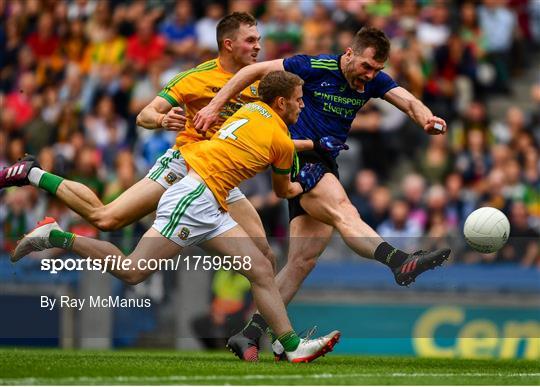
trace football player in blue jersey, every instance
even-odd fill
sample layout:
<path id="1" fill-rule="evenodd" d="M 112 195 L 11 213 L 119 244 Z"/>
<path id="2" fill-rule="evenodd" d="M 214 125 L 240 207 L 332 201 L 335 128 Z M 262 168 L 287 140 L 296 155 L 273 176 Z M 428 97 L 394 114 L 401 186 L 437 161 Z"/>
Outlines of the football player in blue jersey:
<path id="1" fill-rule="evenodd" d="M 398 284 L 404 286 L 413 282 L 418 275 L 443 263 L 450 256 L 450 249 L 442 249 L 430 252 L 416 252 L 411 254 L 395 248 L 383 240 L 374 230 L 361 219 L 357 210 L 351 203 L 339 179 L 338 167 L 335 159 L 340 150 L 344 149 L 343 144 L 325 141 L 325 136 L 332 136 L 345 143 L 352 122 L 360 108 L 371 98 L 383 98 L 404 112 L 428 134 L 439 135 L 446 133 L 446 122 L 432 113 L 423 103 L 395 82 L 383 69 L 390 50 L 390 43 L 384 32 L 375 28 L 363 27 L 354 37 L 350 47 L 341 55 L 320 55 L 316 56 L 296 55 L 286 59 L 273 60 L 247 66 L 240 70 L 214 98 L 210 104 L 198 112 L 194 120 L 195 126 L 203 132 L 217 120 L 219 111 L 223 104 L 247 86 L 271 71 L 284 70 L 297 74 L 304 80 L 303 90 L 305 106 L 297 123 L 289 127 L 293 139 L 300 140 L 303 145 L 300 149 L 297 141 L 297 170 L 307 163 L 321 163 L 325 170 L 324 176 L 311 191 L 297 199 L 289 200 L 290 233 L 291 237 L 287 265 L 277 274 L 277 282 L 285 304 L 289 303 L 327 245 L 335 228 L 339 232 L 347 245 L 360 256 L 377 260 L 390 267 Z M 228 346 L 240 359 L 245 359 L 244 352 L 258 350 L 260 337 L 268 326 L 259 314 L 255 314 L 244 330 L 229 339 Z M 274 348 L 274 352 L 279 352 L 279 348 Z"/>

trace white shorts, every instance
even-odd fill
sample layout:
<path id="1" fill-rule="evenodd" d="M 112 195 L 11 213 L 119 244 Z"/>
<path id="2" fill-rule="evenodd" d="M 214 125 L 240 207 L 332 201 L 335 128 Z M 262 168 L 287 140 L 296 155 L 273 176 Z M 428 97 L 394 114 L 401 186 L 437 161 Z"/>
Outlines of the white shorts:
<path id="1" fill-rule="evenodd" d="M 146 176 L 150 179 L 155 181 L 164 187 L 166 190 L 173 185 L 178 182 L 187 175 L 187 169 L 185 161 L 179 150 L 175 150 L 170 148 L 160 157 L 157 160 Z M 245 196 L 238 187 L 234 187 L 229 193 L 226 202 L 230 204 L 241 199 L 245 199 Z"/>
<path id="2" fill-rule="evenodd" d="M 165 237 L 183 247 L 200 244 L 225 232 L 238 225 L 227 212 L 222 212 L 218 203 L 210 189 L 204 184 L 187 175 L 167 190 L 161 198 L 159 202 L 154 223 L 152 227 Z"/>

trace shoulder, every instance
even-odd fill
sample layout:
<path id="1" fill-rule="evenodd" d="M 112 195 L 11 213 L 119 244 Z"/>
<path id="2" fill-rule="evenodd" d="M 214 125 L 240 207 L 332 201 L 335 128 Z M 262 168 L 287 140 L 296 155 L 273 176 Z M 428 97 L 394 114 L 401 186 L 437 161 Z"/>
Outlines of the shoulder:
<path id="1" fill-rule="evenodd" d="M 210 72 L 217 69 L 217 65 L 216 60 L 212 60 L 203 63 L 195 67 L 181 72 L 177 74 L 168 82 L 167 87 L 171 88 L 179 83 L 185 83 L 186 81 L 193 80 L 198 78 L 207 76 L 209 71 Z"/>
<path id="2" fill-rule="evenodd" d="M 376 76 L 373 81 L 378 82 L 386 82 L 390 81 L 394 82 L 393 78 L 387 73 L 383 71 L 380 71 Z"/>
<path id="3" fill-rule="evenodd" d="M 203 73 L 207 73 L 211 71 L 216 70 L 218 67 L 216 58 L 202 63 L 195 67 L 182 72 L 177 75 L 184 78 L 196 77 L 199 76 Z"/>
<path id="4" fill-rule="evenodd" d="M 294 55 L 284 59 L 283 63 L 301 63 L 311 67 L 315 65 L 316 68 L 318 64 L 325 65 L 332 67 L 337 67 L 338 63 L 339 55 L 330 55 L 326 54 L 311 56 L 313 55 L 309 55 L 297 54 L 299 55 Z"/>
<path id="5" fill-rule="evenodd" d="M 340 56 L 336 55 L 324 54 L 320 55 L 309 57 L 311 68 L 319 68 L 331 70 L 338 70 L 339 66 L 338 61 Z"/>
<path id="6" fill-rule="evenodd" d="M 217 61 L 218 60 L 214 59 L 213 60 L 207 61 L 200 64 L 193 68 L 189 69 L 177 74 L 175 78 L 180 78 L 182 79 L 195 77 L 202 73 L 204 73 L 217 69 Z"/>
<path id="7" fill-rule="evenodd" d="M 284 60 L 284 66 L 287 71 L 289 71 L 297 69 L 301 69 L 305 71 L 317 72 L 326 70 L 337 71 L 339 67 L 338 61 L 340 56 L 334 55 L 323 54 L 323 55 L 312 56 L 306 55 L 295 55 Z"/>
<path id="8" fill-rule="evenodd" d="M 394 88 L 398 87 L 398 84 L 394 81 L 392 77 L 381 70 L 372 81 L 368 83 L 368 87 L 370 92 L 373 97 L 381 97 L 385 94 L 390 90 Z"/>

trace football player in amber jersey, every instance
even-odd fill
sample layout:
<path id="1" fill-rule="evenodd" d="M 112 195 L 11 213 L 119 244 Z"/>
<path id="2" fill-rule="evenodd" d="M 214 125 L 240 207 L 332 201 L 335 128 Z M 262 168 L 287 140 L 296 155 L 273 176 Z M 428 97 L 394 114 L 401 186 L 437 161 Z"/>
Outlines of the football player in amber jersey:
<path id="1" fill-rule="evenodd" d="M 245 105 L 224 124 L 211 140 L 190 143 L 180 149 L 189 169 L 188 174 L 164 193 L 160 200 L 153 226 L 146 233 L 132 253 L 124 259 L 125 264 L 107 268 L 111 274 L 131 284 L 140 283 L 155 271 L 140 263 L 151 258 L 162 262 L 179 255 L 186 246 L 199 245 L 207 250 L 218 253 L 230 262 L 230 257 L 239 256 L 244 260 L 239 269 L 251 282 L 253 296 L 258 309 L 275 334 L 289 361 L 294 362 L 309 362 L 331 350 L 341 335 L 337 330 L 317 339 L 300 339 L 292 328 L 274 278 L 274 272 L 271 263 L 259 250 L 243 228 L 229 215 L 227 198 L 230 190 L 241 182 L 264 170 L 270 165 L 273 171 L 272 182 L 277 195 L 286 198 L 291 198 L 308 191 L 320 180 L 324 173 L 322 165 L 306 164 L 299 173 L 296 182 L 291 182 L 290 177 L 294 153 L 294 144 L 290 138 L 287 126 L 297 121 L 302 106 L 302 80 L 296 75 L 282 71 L 270 72 L 261 80 L 260 87 L 261 101 Z M 12 256 L 12 260 L 16 261 L 30 252 L 58 247 L 107 264 L 106 257 L 111 255 L 122 256 L 121 250 L 109 242 L 79 236 L 61 229 L 53 218 L 46 218 L 30 233 L 19 242 Z"/>
<path id="2" fill-rule="evenodd" d="M 41 170 L 34 156 L 27 156 L 19 162 L 0 172 L 0 188 L 30 184 L 44 189 L 58 198 L 93 225 L 103 231 L 117 230 L 141 218 L 155 210 L 161 197 L 166 190 L 186 175 L 186 167 L 179 151 L 180 146 L 211 137 L 219 123 L 204 136 L 197 133 L 193 126 L 192 119 L 199 109 L 205 106 L 235 73 L 244 66 L 255 63 L 260 47 L 256 19 L 246 13 L 235 12 L 223 18 L 217 26 L 217 37 L 219 49 L 219 57 L 191 69 L 178 74 L 165 87 L 141 112 L 137 118 L 137 124 L 149 129 L 162 128 L 178 131 L 176 144 L 157 160 L 146 176 L 123 193 L 111 203 L 104 205 L 91 189 L 81 184 Z M 273 262 L 275 261 L 267 241 L 262 223 L 255 209 L 238 188 L 233 188 L 227 200 L 231 216 L 244 227 L 259 249 Z M 220 114 L 223 120 L 229 117 L 244 104 L 258 100 L 257 81 L 226 103 Z M 185 114 L 180 106 L 185 106 Z"/>

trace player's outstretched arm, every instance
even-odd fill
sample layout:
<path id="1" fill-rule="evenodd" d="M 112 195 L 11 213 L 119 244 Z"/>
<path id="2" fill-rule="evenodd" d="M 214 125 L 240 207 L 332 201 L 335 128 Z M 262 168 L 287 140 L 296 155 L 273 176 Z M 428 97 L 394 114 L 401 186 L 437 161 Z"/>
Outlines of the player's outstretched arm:
<path id="1" fill-rule="evenodd" d="M 387 92 L 383 98 L 407 114 L 411 119 L 424 128 L 425 132 L 433 135 L 446 133 L 447 126 L 445 120 L 439 117 L 433 115 L 430 109 L 408 91 L 401 87 L 395 87 Z"/>
<path id="2" fill-rule="evenodd" d="M 183 110 L 179 107 L 174 107 L 165 99 L 160 96 L 156 96 L 138 115 L 136 119 L 136 124 L 147 129 L 151 129 L 164 128 L 168 130 L 179 131 L 184 130 L 186 118 L 183 114 Z"/>
<path id="3" fill-rule="evenodd" d="M 226 102 L 257 80 L 260 79 L 269 72 L 274 71 L 284 70 L 283 63 L 283 59 L 276 59 L 278 60 L 267 61 L 250 65 L 243 68 L 221 89 L 208 105 L 199 111 L 195 116 L 193 121 L 196 129 L 204 134 L 218 119 L 219 112 Z"/>

